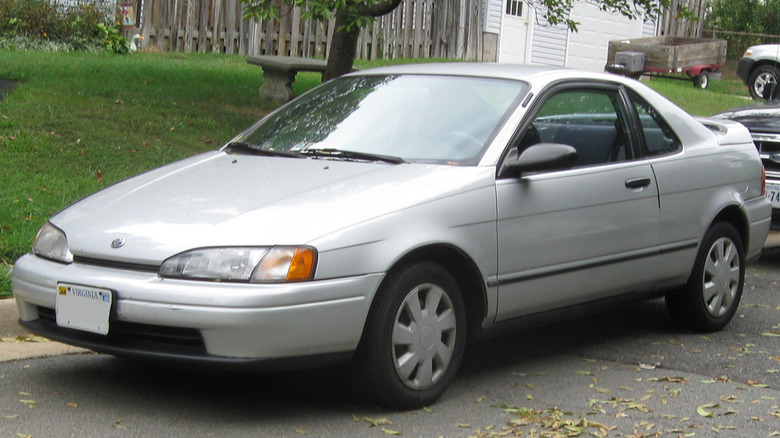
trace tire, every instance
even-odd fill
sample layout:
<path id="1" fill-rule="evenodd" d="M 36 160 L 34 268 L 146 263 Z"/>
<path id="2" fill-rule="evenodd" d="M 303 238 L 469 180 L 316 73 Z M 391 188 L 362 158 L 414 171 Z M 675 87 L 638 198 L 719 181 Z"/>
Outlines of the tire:
<path id="1" fill-rule="evenodd" d="M 436 401 L 453 381 L 462 360 L 466 335 L 465 310 L 459 286 L 450 273 L 438 264 L 426 262 L 407 266 L 388 274 L 377 293 L 368 316 L 363 335 L 353 361 L 354 388 L 361 396 L 386 407 L 406 410 L 424 407 Z"/>
<path id="2" fill-rule="evenodd" d="M 755 100 L 763 100 L 763 96 L 764 86 L 768 83 L 777 83 L 780 76 L 780 70 L 776 67 L 772 65 L 762 65 L 755 69 L 751 74 L 748 81 L 748 87 L 751 97 Z"/>
<path id="3" fill-rule="evenodd" d="M 672 319 L 679 325 L 698 332 L 712 332 L 720 330 L 728 324 L 737 310 L 743 291 L 745 271 L 745 260 L 742 240 L 734 227 L 727 223 L 721 222 L 713 225 L 704 236 L 690 277 L 684 290 L 666 295 L 665 301 Z"/>
<path id="4" fill-rule="evenodd" d="M 705 89 L 707 89 L 709 84 L 709 72 L 705 71 L 701 71 L 700 75 L 694 77 L 693 81 L 696 88 Z"/>

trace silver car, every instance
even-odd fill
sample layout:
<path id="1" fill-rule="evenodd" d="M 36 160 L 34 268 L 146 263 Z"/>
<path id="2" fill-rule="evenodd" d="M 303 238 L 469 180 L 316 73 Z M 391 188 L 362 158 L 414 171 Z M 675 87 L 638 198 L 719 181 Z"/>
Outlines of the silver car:
<path id="1" fill-rule="evenodd" d="M 141 175 L 101 191 L 57 213 L 40 230 L 32 252 L 15 262 L 12 285 L 23 325 L 39 335 L 113 355 L 224 367 L 267 369 L 347 363 L 354 367 L 352 379 L 361 393 L 386 406 L 409 409 L 433 403 L 454 379 L 467 342 L 494 331 L 546 319 L 551 314 L 582 312 L 608 303 L 665 296 L 670 313 L 681 326 L 698 331 L 716 331 L 731 321 L 741 298 L 746 265 L 758 257 L 769 229 L 771 206 L 764 193 L 761 162 L 747 129 L 732 121 L 697 120 L 637 81 L 616 76 L 528 66 L 456 63 L 389 67 L 355 73 L 324 84 L 272 113 L 217 151 L 199 155 Z"/>

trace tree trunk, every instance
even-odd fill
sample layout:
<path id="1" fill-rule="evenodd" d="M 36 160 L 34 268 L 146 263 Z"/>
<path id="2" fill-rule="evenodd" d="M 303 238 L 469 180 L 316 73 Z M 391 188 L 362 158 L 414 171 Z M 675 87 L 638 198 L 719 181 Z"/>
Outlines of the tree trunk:
<path id="1" fill-rule="evenodd" d="M 353 64 L 356 54 L 358 35 L 359 29 L 355 28 L 351 32 L 343 29 L 344 22 L 342 17 L 337 15 L 335 22 L 335 29 L 332 39 L 326 69 L 323 75 L 323 82 L 335 78 L 352 71 Z"/>
<path id="2" fill-rule="evenodd" d="M 358 26 L 350 26 L 354 29 L 351 31 L 344 30 L 347 24 L 353 24 L 342 14 L 336 14 L 335 29 L 332 39 L 326 69 L 323 75 L 323 82 L 332 79 L 352 71 L 352 67 L 356 56 L 357 43 L 359 32 Z M 370 6 L 361 5 L 357 7 L 357 12 L 362 15 L 366 15 L 372 17 L 378 17 L 390 13 L 399 6 L 402 0 L 386 0 L 383 2 L 373 4 Z"/>

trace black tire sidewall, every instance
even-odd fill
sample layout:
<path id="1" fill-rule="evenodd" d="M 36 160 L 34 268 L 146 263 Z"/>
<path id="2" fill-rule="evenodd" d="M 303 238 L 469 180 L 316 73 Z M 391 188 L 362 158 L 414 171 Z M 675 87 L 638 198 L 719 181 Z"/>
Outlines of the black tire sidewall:
<path id="1" fill-rule="evenodd" d="M 666 296 L 667 307 L 674 320 L 679 324 L 695 331 L 704 332 L 712 332 L 720 330 L 728 324 L 736 312 L 740 303 L 744 287 L 745 267 L 745 259 L 742 239 L 734 227 L 727 223 L 721 222 L 713 225 L 704 236 L 690 277 L 684 290 Z M 737 250 L 740 266 L 739 281 L 736 294 L 731 307 L 724 315 L 717 317 L 710 314 L 705 303 L 702 288 L 706 261 L 716 241 L 722 238 L 727 238 L 732 242 Z"/>
<path id="2" fill-rule="evenodd" d="M 754 70 L 751 74 L 748 81 L 748 85 L 749 93 L 754 100 L 763 100 L 763 96 L 756 95 L 755 87 L 755 82 L 759 75 L 763 73 L 771 73 L 775 78 L 775 82 L 780 82 L 780 72 L 776 67 L 769 65 L 762 65 Z"/>
<path id="3" fill-rule="evenodd" d="M 465 345 L 466 329 L 464 304 L 458 284 L 451 274 L 440 265 L 428 261 L 407 266 L 389 273 L 379 289 L 371 307 L 362 339 L 355 355 L 354 366 L 358 379 L 357 393 L 384 406 L 400 409 L 416 409 L 432 403 L 442 395 L 454 379 L 461 362 Z M 432 387 L 422 390 L 415 390 L 406 386 L 397 375 L 394 365 L 392 338 L 393 328 L 399 309 L 411 290 L 424 283 L 436 284 L 444 290 L 452 304 L 456 314 L 456 339 L 452 357 L 445 373 Z"/>
<path id="4" fill-rule="evenodd" d="M 694 81 L 694 85 L 698 88 L 703 89 L 707 89 L 709 84 L 709 73 L 705 71 L 703 71 L 700 75 L 695 77 Z"/>

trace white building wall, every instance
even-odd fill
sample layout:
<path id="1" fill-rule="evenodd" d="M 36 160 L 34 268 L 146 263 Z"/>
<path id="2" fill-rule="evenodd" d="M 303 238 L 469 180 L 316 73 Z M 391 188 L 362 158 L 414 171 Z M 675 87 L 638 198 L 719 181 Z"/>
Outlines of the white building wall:
<path id="1" fill-rule="evenodd" d="M 111 10 L 115 9 L 117 4 L 117 0 L 57 0 L 56 3 L 62 6 L 69 7 L 67 6 L 87 5 L 91 4 L 99 8 L 111 9 Z"/>
<path id="2" fill-rule="evenodd" d="M 502 0 L 484 0 L 484 15 L 485 19 L 484 26 L 484 32 L 488 33 L 499 34 L 501 27 L 501 22 L 503 10 L 503 4 Z"/>
<path id="3" fill-rule="evenodd" d="M 530 46 L 530 56 L 526 62 L 533 64 L 575 68 L 593 71 L 603 71 L 607 55 L 609 41 L 616 39 L 624 39 L 656 36 L 656 25 L 653 21 L 631 20 L 621 15 L 602 11 L 596 5 L 585 2 L 577 2 L 571 12 L 571 18 L 578 23 L 578 32 L 570 32 L 564 24 L 549 26 L 544 19 L 542 10 L 531 11 L 532 28 L 527 42 Z M 504 15 L 504 0 L 485 0 L 485 33 L 500 33 L 501 21 Z"/>
<path id="4" fill-rule="evenodd" d="M 643 21 L 642 32 L 642 37 L 653 37 L 657 36 L 657 23 L 651 20 Z"/>
<path id="5" fill-rule="evenodd" d="M 543 11 L 537 11 L 533 29 L 533 34 L 530 64 L 560 67 L 564 67 L 566 64 L 568 41 L 568 30 L 565 24 L 560 23 L 554 26 L 548 24 L 543 15 Z"/>
<path id="6" fill-rule="evenodd" d="M 609 40 L 638 38 L 643 36 L 644 24 L 642 20 L 631 20 L 617 13 L 613 14 L 600 10 L 598 6 L 588 3 L 577 3 L 572 10 L 571 15 L 574 21 L 579 22 L 578 31 L 570 33 L 568 45 L 567 67 L 595 71 L 603 71 L 607 58 Z"/>

